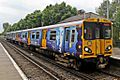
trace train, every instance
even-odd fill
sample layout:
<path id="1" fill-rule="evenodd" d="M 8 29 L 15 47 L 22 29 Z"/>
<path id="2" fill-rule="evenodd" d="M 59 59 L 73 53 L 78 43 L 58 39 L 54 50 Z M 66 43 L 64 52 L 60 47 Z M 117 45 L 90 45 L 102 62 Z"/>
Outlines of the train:
<path id="1" fill-rule="evenodd" d="M 82 20 L 69 22 L 52 25 L 39 27 L 30 29 L 21 30 L 9 32 L 6 33 L 6 39 L 15 43 L 19 45 L 21 45 L 30 49 L 31 50 L 37 50 L 49 56 L 54 56 L 55 60 L 61 62 L 59 63 L 67 64 L 67 66 L 72 67 L 77 70 L 78 69 L 80 68 L 84 61 L 85 62 L 90 62 L 95 63 L 96 67 L 99 68 L 107 68 L 105 67 L 109 65 L 109 59 L 112 54 L 112 47 L 113 49 L 112 40 L 112 22 L 109 20 L 101 18 L 87 18 L 89 19 L 84 19 Z"/>

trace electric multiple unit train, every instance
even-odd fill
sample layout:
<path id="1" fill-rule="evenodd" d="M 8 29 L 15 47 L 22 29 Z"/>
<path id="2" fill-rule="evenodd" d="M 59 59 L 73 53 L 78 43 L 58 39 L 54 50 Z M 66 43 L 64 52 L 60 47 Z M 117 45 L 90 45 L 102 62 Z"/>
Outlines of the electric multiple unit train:
<path id="1" fill-rule="evenodd" d="M 45 54 L 55 56 L 55 60 L 68 64 L 70 66 L 75 68 L 75 69 L 80 67 L 82 63 L 82 62 L 86 61 L 87 62 L 93 62 L 100 68 L 105 68 L 109 63 L 109 57 L 111 56 L 112 52 L 112 29 L 111 25 L 112 25 L 111 21 L 105 19 L 97 18 L 90 18 L 82 20 L 70 22 L 52 25 L 35 28 L 22 30 L 10 32 L 6 33 L 6 39 L 16 43 L 17 44 L 25 46 L 23 47 L 28 47 L 31 49 L 36 49 L 40 51 L 44 51 Z"/>

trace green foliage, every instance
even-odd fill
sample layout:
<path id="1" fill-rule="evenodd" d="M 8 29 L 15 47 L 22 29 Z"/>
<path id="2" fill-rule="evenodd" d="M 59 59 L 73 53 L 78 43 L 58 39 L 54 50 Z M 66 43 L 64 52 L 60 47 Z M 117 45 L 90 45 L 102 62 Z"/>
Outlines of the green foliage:
<path id="1" fill-rule="evenodd" d="M 116 11 L 120 4 L 120 3 L 116 2 L 119 0 L 114 0 L 114 1 L 110 3 L 110 1 L 108 0 L 108 3 L 109 7 L 108 5 L 109 11 L 109 15 L 110 19 L 114 19 L 114 15 L 116 14 Z M 101 4 L 96 10 L 96 11 L 100 16 L 104 16 L 106 19 L 107 15 L 107 0 L 103 0 L 103 4 L 102 2 Z"/>
<path id="2" fill-rule="evenodd" d="M 115 16 L 114 15 L 115 19 L 115 26 L 119 27 L 120 29 L 120 8 L 118 8 L 118 9 Z"/>
<path id="3" fill-rule="evenodd" d="M 77 9 L 73 7 L 73 9 L 70 5 L 66 5 L 66 3 L 64 2 L 60 3 L 62 4 L 58 4 L 56 3 L 55 5 L 51 5 L 51 4 L 45 8 L 42 12 L 39 10 L 34 11 L 33 13 L 29 14 L 23 19 L 22 19 L 18 22 L 13 24 L 12 26 L 6 27 L 4 28 L 4 32 L 6 32 L 20 30 L 32 28 L 43 26 L 45 26 L 55 24 L 69 17 L 73 16 L 77 14 Z M 7 24 L 9 24 L 8 22 Z M 5 25 L 4 23 L 3 25 Z"/>
<path id="4" fill-rule="evenodd" d="M 96 10 L 97 13 L 101 16 L 107 17 L 107 0 L 104 0 L 102 4 L 101 2 L 101 4 Z M 110 2 L 108 2 L 109 4 L 110 5 Z M 109 7 L 110 7 L 111 6 L 109 6 Z"/>
<path id="5" fill-rule="evenodd" d="M 11 25 L 7 22 L 5 23 L 3 23 L 3 28 L 4 30 L 3 34 L 8 31 L 10 31 L 11 27 Z"/>
<path id="6" fill-rule="evenodd" d="M 58 5 L 58 4 L 53 5 L 55 6 L 51 5 L 48 6 L 43 10 L 42 15 L 42 19 L 43 25 L 48 25 L 55 24 L 67 18 L 77 14 L 77 9 L 76 8 L 72 8 L 70 5 L 66 5 L 65 1 L 64 3 L 63 1 L 62 3 Z"/>

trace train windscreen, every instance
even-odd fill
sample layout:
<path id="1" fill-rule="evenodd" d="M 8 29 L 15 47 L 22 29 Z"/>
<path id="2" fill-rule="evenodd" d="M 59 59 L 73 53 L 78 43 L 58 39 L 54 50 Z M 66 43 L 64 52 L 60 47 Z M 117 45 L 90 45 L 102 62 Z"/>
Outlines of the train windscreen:
<path id="1" fill-rule="evenodd" d="M 102 33 L 100 34 L 103 34 L 103 38 L 106 39 L 110 39 L 111 37 L 111 33 L 112 33 L 110 24 L 103 23 L 102 29 Z"/>
<path id="2" fill-rule="evenodd" d="M 99 39 L 110 39 L 111 37 L 111 25 L 108 23 L 101 23 L 89 22 L 85 22 L 84 25 L 84 37 L 86 40 Z"/>
<path id="3" fill-rule="evenodd" d="M 95 23 L 85 22 L 84 27 L 84 38 L 87 40 L 91 40 L 95 38 L 94 36 L 95 36 L 94 32 L 95 33 L 94 27 L 95 29 L 96 24 Z"/>

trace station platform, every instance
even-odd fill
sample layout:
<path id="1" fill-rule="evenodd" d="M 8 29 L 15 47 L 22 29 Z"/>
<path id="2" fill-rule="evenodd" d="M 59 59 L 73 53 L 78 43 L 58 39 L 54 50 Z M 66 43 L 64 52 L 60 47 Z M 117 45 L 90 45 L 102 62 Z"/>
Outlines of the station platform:
<path id="1" fill-rule="evenodd" d="M 111 57 L 115 59 L 120 60 L 120 48 L 115 47 L 114 49 L 113 47 L 113 52 Z"/>
<path id="2" fill-rule="evenodd" d="M 8 53 L 1 43 L 0 44 L 0 80 L 28 80 L 24 74 L 15 62 L 12 58 Z"/>

